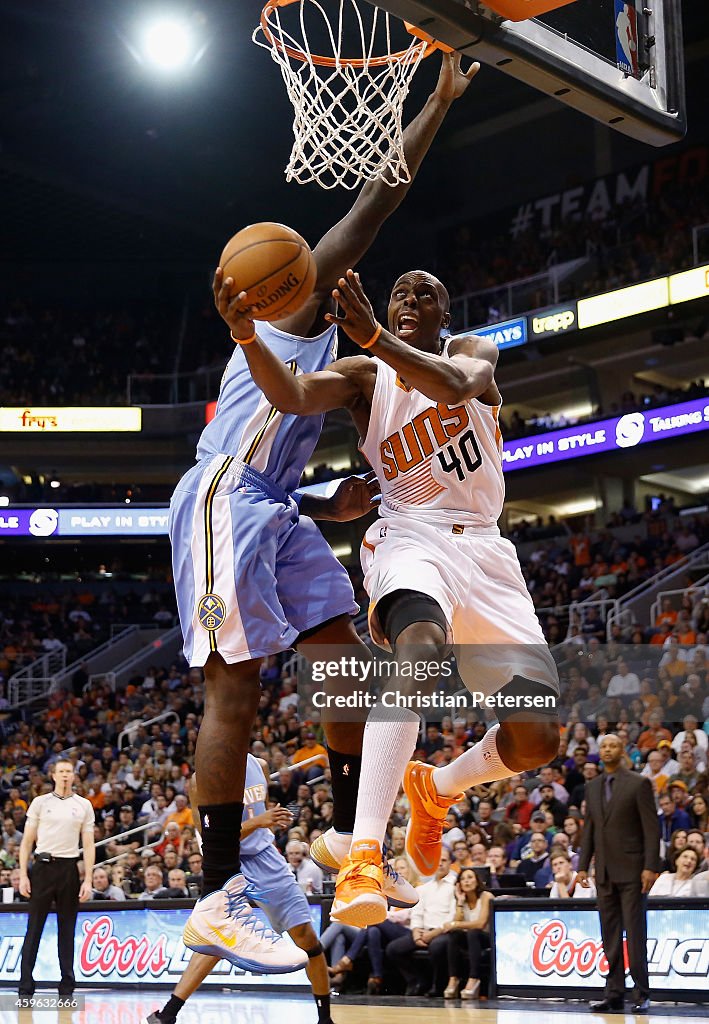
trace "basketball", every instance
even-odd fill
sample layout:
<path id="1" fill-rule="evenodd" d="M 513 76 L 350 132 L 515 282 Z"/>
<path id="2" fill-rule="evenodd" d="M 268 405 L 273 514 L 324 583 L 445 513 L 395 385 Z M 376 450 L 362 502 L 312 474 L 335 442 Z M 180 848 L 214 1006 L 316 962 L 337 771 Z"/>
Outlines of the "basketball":
<path id="1" fill-rule="evenodd" d="M 253 314 L 254 320 L 275 321 L 282 320 L 300 309 L 314 291 L 317 274 L 315 261 L 307 242 L 296 232 L 281 223 L 263 222 L 245 227 L 231 238 L 223 249 L 219 263 L 226 278 L 233 277 L 232 295 L 246 290 L 248 304 L 254 308 Z"/>

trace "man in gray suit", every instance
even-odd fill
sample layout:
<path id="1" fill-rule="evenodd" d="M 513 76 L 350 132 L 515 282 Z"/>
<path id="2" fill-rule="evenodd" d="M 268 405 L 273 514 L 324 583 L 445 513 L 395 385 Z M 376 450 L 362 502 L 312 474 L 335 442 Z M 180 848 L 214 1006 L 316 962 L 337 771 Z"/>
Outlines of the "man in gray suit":
<path id="1" fill-rule="evenodd" d="M 643 1013 L 650 1007 L 647 950 L 646 896 L 658 874 L 660 835 L 652 788 L 649 780 L 628 770 L 623 764 L 624 750 L 622 741 L 615 734 L 607 734 L 600 742 L 599 753 L 604 773 L 586 784 L 586 817 L 579 860 L 577 880 L 582 886 L 588 885 L 588 870 L 592 857 L 595 857 L 595 877 L 603 947 L 609 966 L 603 1001 L 590 1003 L 590 1010 L 598 1012 L 623 1012 L 625 979 L 622 935 L 625 927 L 630 969 L 635 984 L 633 1012 Z"/>

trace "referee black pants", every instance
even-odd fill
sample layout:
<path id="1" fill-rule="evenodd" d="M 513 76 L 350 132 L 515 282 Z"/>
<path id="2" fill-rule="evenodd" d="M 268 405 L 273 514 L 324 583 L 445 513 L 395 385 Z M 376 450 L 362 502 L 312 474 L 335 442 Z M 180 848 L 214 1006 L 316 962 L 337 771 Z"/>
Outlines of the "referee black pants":
<path id="1" fill-rule="evenodd" d="M 58 990 L 61 995 L 72 995 L 75 986 L 74 967 L 74 935 L 78 911 L 80 882 L 76 859 L 59 859 L 51 862 L 35 861 L 31 873 L 31 895 L 29 903 L 28 926 L 22 949 L 19 991 L 20 995 L 33 995 L 35 990 L 33 972 L 46 919 L 53 901 L 56 909 L 58 933 L 58 950 L 61 978 Z"/>

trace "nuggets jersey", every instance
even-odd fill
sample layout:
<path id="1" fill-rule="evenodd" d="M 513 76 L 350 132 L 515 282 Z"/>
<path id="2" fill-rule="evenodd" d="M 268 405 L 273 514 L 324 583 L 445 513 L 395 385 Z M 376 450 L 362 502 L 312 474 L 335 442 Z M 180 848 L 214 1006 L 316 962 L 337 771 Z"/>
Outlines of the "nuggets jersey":
<path id="1" fill-rule="evenodd" d="M 249 753 L 247 757 L 244 796 L 244 810 L 242 821 L 246 822 L 252 818 L 264 813 L 266 809 L 267 788 L 263 770 L 257 759 Z M 272 845 L 274 840 L 274 834 L 268 828 L 258 828 L 248 836 L 240 841 L 240 851 L 242 856 L 250 857 L 259 853 L 265 848 Z"/>
<path id="2" fill-rule="evenodd" d="M 360 448 L 379 478 L 382 495 L 380 515 L 385 517 L 403 515 L 432 523 L 483 527 L 495 525 L 503 509 L 502 439 L 498 423 L 499 406 L 488 406 L 473 398 L 451 406 L 434 402 L 420 392 L 405 386 L 394 369 L 377 358 L 377 374 L 367 435 Z M 441 353 L 447 358 L 449 341 Z"/>
<path id="3" fill-rule="evenodd" d="M 279 413 L 253 382 L 242 347 L 235 344 L 235 350 L 228 363 L 222 378 L 215 417 L 204 429 L 198 443 L 197 459 L 224 453 L 230 455 L 265 476 L 288 494 L 295 490 L 320 435 L 324 416 L 300 416 Z M 268 322 L 260 322 L 257 326 L 259 336 L 294 375 L 325 369 L 336 357 L 336 326 L 332 325 L 315 338 L 304 339 L 287 334 Z"/>

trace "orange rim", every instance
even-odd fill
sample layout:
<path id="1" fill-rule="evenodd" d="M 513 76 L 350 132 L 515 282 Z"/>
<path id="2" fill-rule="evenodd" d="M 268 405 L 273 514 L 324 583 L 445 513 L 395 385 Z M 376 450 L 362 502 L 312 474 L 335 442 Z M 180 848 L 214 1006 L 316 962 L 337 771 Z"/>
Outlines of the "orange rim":
<path id="1" fill-rule="evenodd" d="M 302 50 L 286 45 L 279 39 L 275 37 L 271 31 L 268 19 L 276 8 L 288 6 L 300 0 L 268 0 L 261 13 L 260 23 L 264 36 L 272 47 L 289 56 L 304 63 L 311 62 L 316 65 L 327 67 L 336 67 L 340 64 L 357 68 L 362 68 L 368 66 L 381 66 L 392 63 L 415 59 L 414 54 L 410 49 L 399 51 L 385 56 L 373 57 L 369 59 L 357 58 L 339 58 L 309 55 Z M 422 58 L 427 58 L 436 50 L 442 48 L 434 41 L 429 42 L 423 39 L 419 40 L 426 43 Z M 419 38 L 413 31 L 412 36 Z"/>

